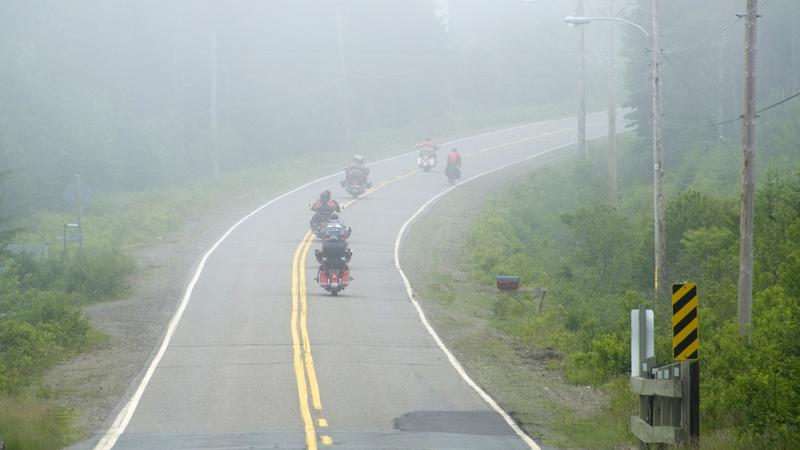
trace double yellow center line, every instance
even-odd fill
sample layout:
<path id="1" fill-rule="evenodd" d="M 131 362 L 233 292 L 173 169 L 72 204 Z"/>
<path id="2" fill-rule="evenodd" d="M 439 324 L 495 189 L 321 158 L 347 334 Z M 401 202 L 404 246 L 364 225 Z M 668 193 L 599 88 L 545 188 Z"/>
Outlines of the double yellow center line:
<path id="1" fill-rule="evenodd" d="M 306 292 L 306 276 L 305 263 L 308 252 L 313 241 L 313 234 L 308 231 L 295 251 L 292 262 L 292 305 L 291 332 L 293 347 L 293 364 L 296 377 L 301 414 L 304 424 L 307 448 L 313 450 L 317 448 L 317 437 L 311 411 L 308 403 L 309 391 L 314 409 L 320 414 L 322 407 L 318 383 L 315 371 L 307 325 L 308 307 Z M 327 425 L 325 419 L 319 418 L 320 425 Z M 331 438 L 322 436 L 323 442 Z"/>
<path id="2" fill-rule="evenodd" d="M 309 250 L 313 242 L 313 235 L 311 231 L 307 231 L 294 253 L 292 260 L 291 286 L 292 302 L 291 332 L 293 348 L 293 363 L 296 379 L 301 416 L 303 420 L 306 440 L 306 445 L 309 450 L 315 450 L 319 447 L 314 417 L 320 428 L 327 428 L 328 424 L 327 420 L 321 416 L 322 412 L 321 397 L 312 354 L 307 322 L 308 314 L 308 305 L 306 289 L 306 271 L 305 264 Z M 383 182 L 368 190 L 359 197 L 346 202 L 342 207 L 346 208 L 365 196 L 393 183 L 418 172 L 414 171 L 403 175 L 398 176 Z M 318 439 L 325 445 L 330 445 L 334 442 L 330 436 L 321 434 Z M 313 415 L 309 404 L 309 397 L 314 410 Z"/>

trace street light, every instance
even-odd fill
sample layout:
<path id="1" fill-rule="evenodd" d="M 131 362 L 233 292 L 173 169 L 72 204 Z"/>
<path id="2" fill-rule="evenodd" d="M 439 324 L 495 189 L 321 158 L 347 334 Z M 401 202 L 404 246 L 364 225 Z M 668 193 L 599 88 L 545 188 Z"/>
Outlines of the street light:
<path id="1" fill-rule="evenodd" d="M 634 22 L 630 21 L 626 19 L 614 17 L 594 17 L 572 16 L 565 17 L 565 22 L 575 26 L 588 24 L 593 21 L 615 21 L 625 23 L 632 26 L 636 28 L 640 31 L 650 40 L 651 36 L 646 29 L 639 25 Z"/>
<path id="2" fill-rule="evenodd" d="M 652 98 L 653 154 L 654 164 L 654 239 L 655 253 L 654 286 L 655 295 L 658 296 L 661 288 L 665 255 L 665 227 L 664 218 L 665 214 L 662 189 L 663 175 L 662 161 L 663 155 L 661 125 L 661 101 L 660 52 L 658 40 L 658 22 L 659 0 L 653 0 L 652 17 L 652 33 L 650 33 L 642 26 L 626 19 L 615 17 L 599 17 L 569 16 L 565 17 L 565 22 L 574 26 L 586 25 L 594 21 L 610 21 L 621 22 L 634 27 L 645 35 L 651 42 Z"/>

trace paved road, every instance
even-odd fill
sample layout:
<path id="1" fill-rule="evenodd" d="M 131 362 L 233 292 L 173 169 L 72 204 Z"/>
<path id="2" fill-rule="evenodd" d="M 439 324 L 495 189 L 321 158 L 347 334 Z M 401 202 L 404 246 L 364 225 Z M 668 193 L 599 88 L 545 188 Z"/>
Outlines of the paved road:
<path id="1" fill-rule="evenodd" d="M 415 155 L 406 155 L 371 165 L 371 178 L 375 184 L 371 193 L 347 206 L 342 218 L 353 227 L 353 284 L 338 297 L 329 297 L 314 284 L 316 265 L 311 251 L 319 245 L 307 238 L 308 205 L 324 188 L 332 190 L 342 203 L 349 203 L 338 183 L 340 175 L 316 181 L 270 203 L 232 229 L 201 263 L 162 346 L 133 397 L 126 402 L 110 429 L 101 431 L 83 447 L 130 449 L 183 448 L 450 448 L 501 449 L 534 448 L 462 377 L 421 321 L 394 263 L 395 241 L 401 227 L 425 202 L 449 187 L 440 167 L 432 173 L 415 172 Z M 575 149 L 562 147 L 575 141 L 574 119 L 564 119 L 490 133 L 455 142 L 465 156 L 464 179 L 548 151 L 526 162 L 533 166 L 546 158 L 563 157 Z M 597 114 L 588 117 L 588 136 L 595 137 L 605 134 L 605 115 Z"/>

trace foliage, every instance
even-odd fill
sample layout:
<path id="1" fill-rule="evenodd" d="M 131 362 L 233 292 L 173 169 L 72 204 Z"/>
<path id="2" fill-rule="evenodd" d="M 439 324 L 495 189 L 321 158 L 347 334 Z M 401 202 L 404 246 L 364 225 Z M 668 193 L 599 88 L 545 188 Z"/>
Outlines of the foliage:
<path id="1" fill-rule="evenodd" d="M 0 351 L 0 390 L 11 393 L 33 382 L 47 366 L 62 359 L 66 356 L 84 348 L 88 342 L 89 320 L 82 314 L 76 295 L 52 290 L 42 290 L 23 287 L 15 275 L 19 276 L 19 269 L 12 264 L 12 275 L 4 274 L 0 279 Z"/>
<path id="2" fill-rule="evenodd" d="M 660 362 L 669 359 L 671 330 L 662 319 L 670 315 L 666 302 L 652 303 L 650 288 L 652 223 L 649 210 L 639 206 L 639 184 L 622 183 L 623 201 L 614 206 L 603 204 L 604 199 L 586 193 L 583 189 L 603 189 L 597 181 L 585 176 L 586 166 L 602 172 L 604 160 L 595 145 L 589 162 L 567 162 L 528 176 L 496 199 L 491 199 L 472 226 L 468 241 L 469 258 L 477 275 L 488 278 L 502 272 L 520 274 L 525 284 L 548 287 L 548 300 L 542 315 L 512 302 L 499 302 L 494 310 L 494 325 L 533 346 L 552 347 L 566 354 L 563 367 L 566 378 L 573 383 L 599 385 L 629 371 L 629 310 L 640 306 L 655 307 L 657 320 L 656 351 Z M 755 299 L 752 343 L 745 343 L 738 337 L 736 298 L 738 255 L 738 212 L 733 193 L 722 196 L 715 192 L 687 189 L 672 195 L 667 205 L 668 280 L 697 280 L 700 290 L 701 357 L 703 361 L 702 402 L 704 429 L 724 446 L 748 448 L 796 448 L 800 443 L 800 318 L 800 169 L 800 162 L 795 153 L 792 165 L 796 171 L 771 169 L 760 175 L 755 224 Z M 623 168 L 629 163 L 624 155 L 641 145 L 635 137 L 623 144 Z M 772 155 L 780 161 L 790 158 L 792 149 Z M 525 208 L 519 208 L 508 198 L 527 198 Z"/>

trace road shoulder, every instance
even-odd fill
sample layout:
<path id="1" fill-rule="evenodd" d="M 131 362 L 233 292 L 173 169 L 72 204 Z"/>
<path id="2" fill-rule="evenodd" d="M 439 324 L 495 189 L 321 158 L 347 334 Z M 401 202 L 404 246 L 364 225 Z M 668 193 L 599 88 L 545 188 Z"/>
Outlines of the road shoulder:
<path id="1" fill-rule="evenodd" d="M 472 271 L 466 258 L 466 242 L 470 226 L 484 204 L 502 192 L 531 167 L 509 169 L 462 186 L 440 200 L 411 226 L 401 251 L 401 262 L 419 301 L 433 326 L 473 379 L 506 410 L 526 432 L 537 441 L 564 441 L 558 426 L 565 416 L 583 418 L 601 413 L 607 407 L 608 399 L 601 391 L 585 386 L 570 385 L 565 382 L 558 367 L 561 355 L 550 349 L 532 348 L 492 327 L 493 308 L 497 301 L 512 301 L 500 297 L 493 286 L 482 285 L 471 276 Z"/>

